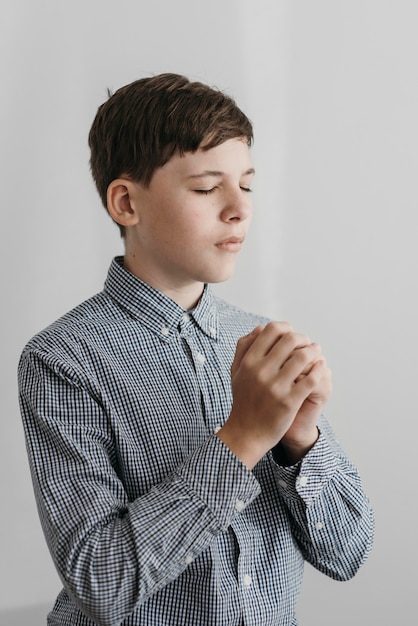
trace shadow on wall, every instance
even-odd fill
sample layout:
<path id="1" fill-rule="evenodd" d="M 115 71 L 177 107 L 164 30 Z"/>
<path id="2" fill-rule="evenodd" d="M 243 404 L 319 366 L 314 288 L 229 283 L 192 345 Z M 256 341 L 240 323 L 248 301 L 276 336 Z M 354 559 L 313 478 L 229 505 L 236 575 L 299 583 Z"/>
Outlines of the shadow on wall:
<path id="1" fill-rule="evenodd" d="M 32 606 L 5 611 L 0 611 L 0 626 L 45 626 L 47 621 L 47 615 L 51 609 L 51 605 L 35 605 L 37 606 Z"/>

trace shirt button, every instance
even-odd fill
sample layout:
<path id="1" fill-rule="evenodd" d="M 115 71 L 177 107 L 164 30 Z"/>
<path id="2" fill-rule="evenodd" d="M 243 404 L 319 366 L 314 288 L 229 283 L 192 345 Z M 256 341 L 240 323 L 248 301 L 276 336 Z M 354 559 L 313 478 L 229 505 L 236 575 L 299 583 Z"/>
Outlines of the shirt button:
<path id="1" fill-rule="evenodd" d="M 164 336 L 168 336 L 170 332 L 169 330 L 170 329 L 166 327 L 162 327 L 161 330 L 161 334 Z"/>
<path id="2" fill-rule="evenodd" d="M 278 482 L 280 486 L 284 489 L 288 488 L 287 487 L 287 484 L 285 480 L 281 479 Z"/>
<path id="3" fill-rule="evenodd" d="M 209 330 L 211 336 L 214 337 L 216 336 L 216 329 L 212 327 Z"/>
<path id="4" fill-rule="evenodd" d="M 190 321 L 190 315 L 188 313 L 184 313 L 182 317 L 183 321 L 186 322 Z"/>
<path id="5" fill-rule="evenodd" d="M 305 476 L 301 476 L 299 482 L 300 486 L 306 486 L 308 483 L 308 478 Z"/>
<path id="6" fill-rule="evenodd" d="M 188 565 L 190 565 L 193 561 L 194 560 L 192 556 L 191 555 L 187 555 L 185 559 L 185 563 Z"/>
<path id="7" fill-rule="evenodd" d="M 237 499 L 235 505 L 235 510 L 238 512 L 242 512 L 245 507 L 245 503 L 243 500 Z"/>
<path id="8" fill-rule="evenodd" d="M 221 426 L 220 425 L 216 425 L 214 428 L 214 434 L 216 434 L 221 430 Z"/>
<path id="9" fill-rule="evenodd" d="M 316 529 L 319 530 L 323 529 L 323 525 L 324 526 L 322 522 L 318 521 L 315 526 L 316 526 Z"/>
<path id="10" fill-rule="evenodd" d="M 197 353 L 196 356 L 197 361 L 201 364 L 204 364 L 206 360 L 206 358 L 203 354 L 199 353 Z"/>
<path id="11" fill-rule="evenodd" d="M 249 574 L 245 574 L 243 578 L 243 584 L 245 587 L 249 587 L 252 583 L 252 579 L 250 575 Z"/>

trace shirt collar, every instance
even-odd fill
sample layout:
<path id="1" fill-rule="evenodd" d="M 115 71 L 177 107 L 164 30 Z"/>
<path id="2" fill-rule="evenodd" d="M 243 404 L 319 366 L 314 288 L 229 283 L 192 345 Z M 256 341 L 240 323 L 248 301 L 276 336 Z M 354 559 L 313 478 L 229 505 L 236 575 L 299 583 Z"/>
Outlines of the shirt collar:
<path id="1" fill-rule="evenodd" d="M 164 341 L 169 341 L 176 333 L 180 324 L 190 324 L 194 322 L 208 337 L 217 340 L 219 332 L 219 321 L 216 300 L 210 288 L 206 284 L 203 294 L 195 308 L 190 311 L 186 311 L 171 299 L 162 293 L 141 280 L 126 270 L 123 265 L 123 257 L 116 257 L 111 264 L 105 284 L 104 290 L 117 304 L 123 308 L 133 317 L 139 320 L 148 328 Z"/>

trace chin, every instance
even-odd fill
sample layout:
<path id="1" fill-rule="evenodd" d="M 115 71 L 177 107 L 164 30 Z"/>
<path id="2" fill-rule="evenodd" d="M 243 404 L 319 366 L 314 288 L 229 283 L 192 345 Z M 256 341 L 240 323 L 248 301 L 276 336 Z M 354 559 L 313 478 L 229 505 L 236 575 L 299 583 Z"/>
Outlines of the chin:
<path id="1" fill-rule="evenodd" d="M 219 273 L 215 275 L 213 274 L 207 278 L 204 282 L 213 284 L 217 284 L 225 282 L 234 274 L 233 270 L 229 271 L 231 272 L 227 272 Z"/>
<path id="2" fill-rule="evenodd" d="M 234 274 L 235 266 L 235 259 L 231 259 L 232 262 L 220 264 L 216 264 L 208 262 L 207 267 L 203 269 L 199 272 L 201 277 L 200 282 L 212 284 L 222 283 L 228 280 Z"/>

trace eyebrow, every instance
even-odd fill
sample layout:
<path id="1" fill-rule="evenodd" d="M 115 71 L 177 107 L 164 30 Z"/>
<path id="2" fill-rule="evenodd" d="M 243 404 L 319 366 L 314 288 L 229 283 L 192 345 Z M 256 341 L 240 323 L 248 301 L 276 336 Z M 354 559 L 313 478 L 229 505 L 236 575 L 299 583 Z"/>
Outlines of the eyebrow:
<path id="1" fill-rule="evenodd" d="M 206 177 L 219 177 L 224 175 L 224 172 L 215 170 L 206 170 L 198 174 L 194 174 L 187 177 L 187 178 L 192 179 L 198 179 Z M 256 173 L 254 168 L 249 168 L 247 171 L 243 172 L 242 176 L 252 175 Z"/>

